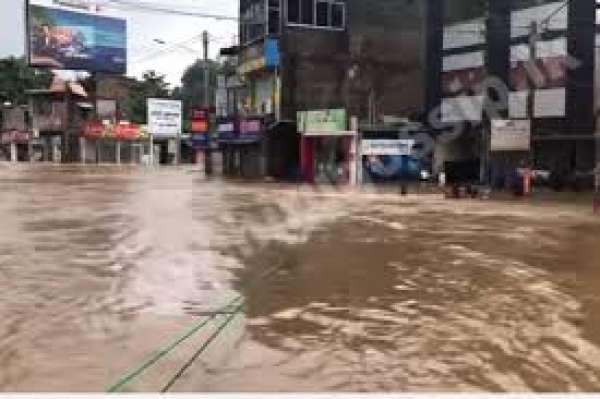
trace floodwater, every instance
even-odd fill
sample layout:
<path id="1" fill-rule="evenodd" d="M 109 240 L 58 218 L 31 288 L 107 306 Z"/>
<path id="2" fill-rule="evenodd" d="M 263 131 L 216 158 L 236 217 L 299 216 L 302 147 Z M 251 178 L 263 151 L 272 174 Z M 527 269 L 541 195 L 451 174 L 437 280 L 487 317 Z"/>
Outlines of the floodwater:
<path id="1" fill-rule="evenodd" d="M 8 166 L 0 164 L 0 391 L 102 391 L 214 311 L 241 297 L 246 302 L 241 315 L 219 314 L 200 331 L 119 389 L 126 391 L 159 391 L 184 364 L 191 364 L 169 387 L 176 391 L 600 391 L 600 217 L 593 217 L 591 207 L 557 203 L 446 201 L 440 197 L 366 193 L 204 180 L 200 172 L 187 168 L 153 169 L 106 167 Z M 232 320 L 195 362 L 187 362 L 229 316 Z"/>

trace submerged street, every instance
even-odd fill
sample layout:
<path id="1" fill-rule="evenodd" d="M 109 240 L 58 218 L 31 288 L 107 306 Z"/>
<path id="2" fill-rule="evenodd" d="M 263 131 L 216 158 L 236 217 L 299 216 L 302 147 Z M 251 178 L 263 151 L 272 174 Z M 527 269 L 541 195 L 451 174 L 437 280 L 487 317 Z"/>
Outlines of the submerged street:
<path id="1" fill-rule="evenodd" d="M 372 193 L 207 180 L 194 168 L 146 169 L 134 167 L 11 166 L 0 164 L 0 391 L 102 391 L 208 315 L 239 297 L 246 301 L 243 310 L 172 385 L 173 391 L 600 391 L 600 218 L 592 217 L 591 207 L 555 202 L 448 201 L 437 195 L 399 197 L 397 193 Z M 123 391 L 158 391 L 195 353 L 228 315 L 219 315 L 203 329 L 125 385 Z"/>

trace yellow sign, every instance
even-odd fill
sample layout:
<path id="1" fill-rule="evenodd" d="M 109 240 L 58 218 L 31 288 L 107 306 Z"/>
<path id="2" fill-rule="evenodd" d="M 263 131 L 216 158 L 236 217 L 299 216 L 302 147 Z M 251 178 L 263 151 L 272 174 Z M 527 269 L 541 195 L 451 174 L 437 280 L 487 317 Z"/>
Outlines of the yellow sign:
<path id="1" fill-rule="evenodd" d="M 261 70 L 266 68 L 266 62 L 265 57 L 259 57 L 261 58 L 254 59 L 246 62 L 242 64 L 238 67 L 238 72 L 240 75 L 244 75 L 255 71 Z"/>

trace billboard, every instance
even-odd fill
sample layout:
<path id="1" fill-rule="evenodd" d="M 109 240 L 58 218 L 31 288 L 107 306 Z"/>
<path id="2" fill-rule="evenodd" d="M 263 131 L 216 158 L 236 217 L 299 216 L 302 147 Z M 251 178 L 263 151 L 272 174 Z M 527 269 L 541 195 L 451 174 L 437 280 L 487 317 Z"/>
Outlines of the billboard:
<path id="1" fill-rule="evenodd" d="M 164 137 L 175 137 L 181 135 L 182 125 L 182 102 L 177 100 L 157 99 L 148 99 L 148 124 L 149 132 L 155 136 Z"/>
<path id="2" fill-rule="evenodd" d="M 28 56 L 30 64 L 35 67 L 58 69 L 80 70 L 121 74 L 126 73 L 127 62 L 127 46 L 126 21 L 121 19 L 36 5 L 30 5 L 28 12 Z"/>

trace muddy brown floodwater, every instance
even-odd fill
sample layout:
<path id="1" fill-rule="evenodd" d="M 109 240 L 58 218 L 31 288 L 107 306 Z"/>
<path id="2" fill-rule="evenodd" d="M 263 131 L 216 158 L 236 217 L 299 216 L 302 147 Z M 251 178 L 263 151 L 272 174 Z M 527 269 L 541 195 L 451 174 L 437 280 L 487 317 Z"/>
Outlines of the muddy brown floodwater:
<path id="1" fill-rule="evenodd" d="M 432 196 L 315 191 L 305 188 L 206 181 L 194 169 L 148 169 L 99 167 L 10 166 L 0 164 L 0 391 L 101 391 L 209 313 L 241 295 L 247 302 L 242 315 L 238 316 L 171 388 L 177 391 L 600 391 L 600 220 L 592 215 L 591 208 L 558 203 L 455 202 Z M 225 316 L 221 316 L 125 387 L 125 391 L 158 391 L 202 344 Z"/>

